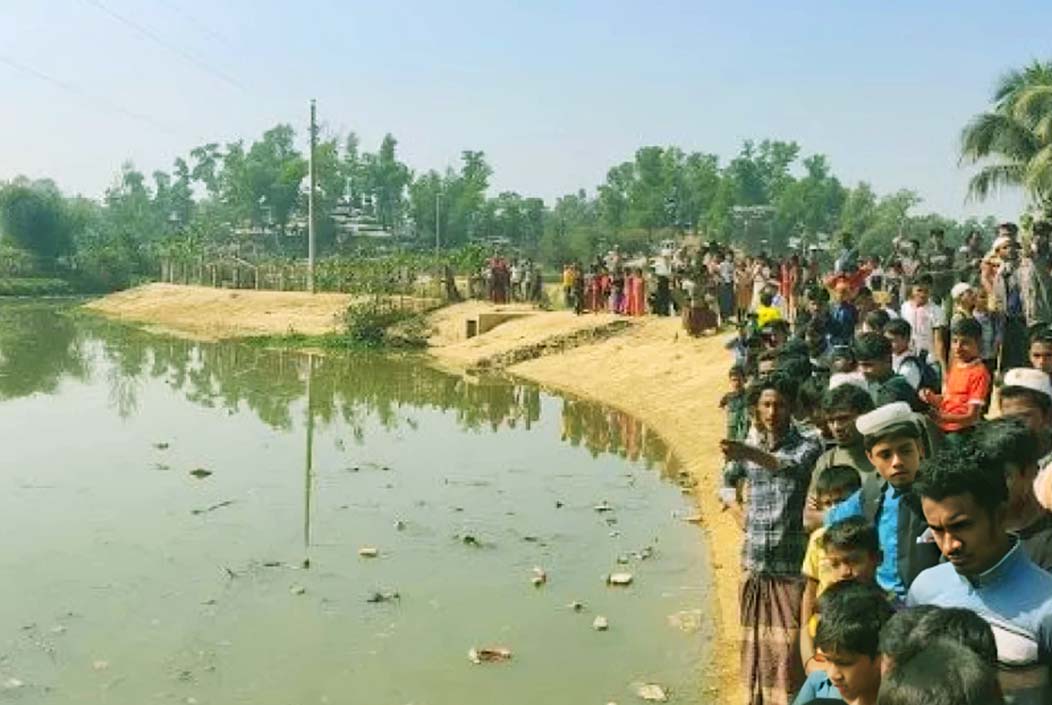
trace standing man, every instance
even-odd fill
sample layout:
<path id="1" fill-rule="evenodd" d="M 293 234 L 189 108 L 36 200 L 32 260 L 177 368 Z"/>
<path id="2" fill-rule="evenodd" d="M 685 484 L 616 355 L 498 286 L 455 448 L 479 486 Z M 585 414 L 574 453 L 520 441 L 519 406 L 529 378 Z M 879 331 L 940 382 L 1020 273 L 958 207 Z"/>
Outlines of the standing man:
<path id="1" fill-rule="evenodd" d="M 983 456 L 972 448 L 946 448 L 923 466 L 915 485 L 933 538 L 946 561 L 921 573 L 911 586 L 907 604 L 965 608 L 975 611 L 991 625 L 997 641 L 1001 685 L 1007 700 L 1015 705 L 1046 705 L 1052 701 L 1052 576 L 1033 563 L 1018 539 L 1006 530 L 1008 492 L 1002 468 L 985 462 Z"/>
<path id="2" fill-rule="evenodd" d="M 922 359 L 932 358 L 938 362 L 941 367 L 942 374 L 946 375 L 947 367 L 945 353 L 944 334 L 946 323 L 943 309 L 931 301 L 932 279 L 927 275 L 921 275 L 912 286 L 911 298 L 901 305 L 901 318 L 909 324 L 912 332 L 911 342 L 914 353 Z"/>
<path id="3" fill-rule="evenodd" d="M 1023 291 L 1023 277 L 1020 271 L 1017 243 L 1004 234 L 995 241 L 994 250 L 1001 263 L 995 274 L 993 288 L 995 307 L 1003 316 L 1003 332 L 1000 370 L 1006 370 L 1026 365 L 1026 337 L 1027 327 Z"/>
<path id="4" fill-rule="evenodd" d="M 776 373 L 755 383 L 749 391 L 748 402 L 755 422 L 745 442 L 721 440 L 721 449 L 728 462 L 724 477 L 726 487 L 733 488 L 742 478 L 749 481 L 743 557 L 744 576 L 740 592 L 740 615 L 743 640 L 741 654 L 749 705 L 787 705 L 790 697 L 803 685 L 804 675 L 799 655 L 800 607 L 805 585 L 799 570 L 808 544 L 802 522 L 804 506 L 814 464 L 821 452 L 820 441 L 803 436 L 791 422 L 791 408 L 796 395 L 795 382 Z"/>

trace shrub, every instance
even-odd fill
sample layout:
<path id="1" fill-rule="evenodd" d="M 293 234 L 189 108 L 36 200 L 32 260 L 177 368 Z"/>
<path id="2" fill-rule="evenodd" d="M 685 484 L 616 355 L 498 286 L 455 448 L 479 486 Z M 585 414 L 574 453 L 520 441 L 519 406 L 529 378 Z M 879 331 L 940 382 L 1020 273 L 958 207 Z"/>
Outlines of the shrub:
<path id="1" fill-rule="evenodd" d="M 380 347 L 386 345 L 406 347 L 417 347 L 423 345 L 426 340 L 426 324 L 420 311 L 402 306 L 396 301 L 380 297 L 370 297 L 351 304 L 346 311 L 344 319 L 348 341 L 351 345 L 370 347 Z"/>
<path id="2" fill-rule="evenodd" d="M 73 290 L 69 283 L 61 279 L 49 278 L 0 278 L 0 296 L 36 297 L 41 296 L 63 296 L 72 294 Z"/>

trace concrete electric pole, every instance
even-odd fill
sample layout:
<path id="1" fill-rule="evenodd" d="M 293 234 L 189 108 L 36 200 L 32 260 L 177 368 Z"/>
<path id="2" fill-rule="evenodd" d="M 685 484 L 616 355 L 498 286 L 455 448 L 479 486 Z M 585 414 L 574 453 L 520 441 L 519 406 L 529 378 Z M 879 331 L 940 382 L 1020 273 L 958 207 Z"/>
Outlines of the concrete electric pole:
<path id="1" fill-rule="evenodd" d="M 317 137 L 316 114 L 316 102 L 313 98 L 310 102 L 310 138 L 309 171 L 308 222 L 308 253 L 307 290 L 311 293 L 315 292 L 314 270 L 315 266 L 315 195 L 316 185 L 315 152 Z"/>

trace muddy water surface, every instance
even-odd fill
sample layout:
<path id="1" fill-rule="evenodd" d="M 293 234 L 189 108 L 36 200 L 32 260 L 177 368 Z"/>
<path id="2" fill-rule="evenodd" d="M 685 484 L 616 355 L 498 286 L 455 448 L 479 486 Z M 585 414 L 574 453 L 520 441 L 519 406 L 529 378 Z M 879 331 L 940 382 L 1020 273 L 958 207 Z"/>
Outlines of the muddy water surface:
<path id="1" fill-rule="evenodd" d="M 58 304 L 0 303 L 0 576 L 0 703 L 192 703 L 438 705 L 635 702 L 637 683 L 659 683 L 672 693 L 672 702 L 709 703 L 704 673 L 712 631 L 706 601 L 706 553 L 698 528 L 680 519 L 694 512 L 678 486 L 675 460 L 651 430 L 611 410 L 500 380 L 466 381 L 428 368 L 417 360 L 357 355 L 314 357 L 235 344 L 204 345 L 165 339 L 74 315 Z M 510 662 L 474 665 L 467 658 L 472 646 L 505 646 L 514 653 Z M 603 582 L 609 572 L 632 572 L 632 586 L 614 589 Z M 591 627 L 598 614 L 610 620 L 606 633 Z M 547 583 L 533 586 L 534 566 L 546 571 Z M 358 555 L 363 546 L 378 549 L 374 559 Z"/>

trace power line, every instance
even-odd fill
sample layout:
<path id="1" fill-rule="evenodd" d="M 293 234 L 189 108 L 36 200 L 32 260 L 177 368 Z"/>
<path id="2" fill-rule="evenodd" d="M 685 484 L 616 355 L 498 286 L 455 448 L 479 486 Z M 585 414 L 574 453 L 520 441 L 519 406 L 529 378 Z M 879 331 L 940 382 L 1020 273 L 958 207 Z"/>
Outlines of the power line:
<path id="1" fill-rule="evenodd" d="M 156 44 L 172 52 L 206 72 L 241 90 L 248 90 L 236 80 L 220 70 L 216 69 L 177 46 L 167 41 L 152 31 L 138 23 L 114 11 L 98 0 L 84 0 L 84 1 Z"/>
<path id="2" fill-rule="evenodd" d="M 174 2 L 167 0 L 154 0 L 180 16 L 186 21 L 214 40 L 223 44 L 230 49 L 234 49 L 233 43 L 225 36 L 219 32 L 211 29 L 208 25 L 196 18 Z"/>
<path id="3" fill-rule="evenodd" d="M 19 72 L 33 77 L 58 87 L 89 101 L 102 108 L 148 124 L 161 131 L 173 136 L 178 136 L 177 131 L 147 115 L 132 111 L 102 96 L 91 93 L 80 88 L 75 85 L 59 79 L 5 56 L 0 55 L 0 62 Z"/>

